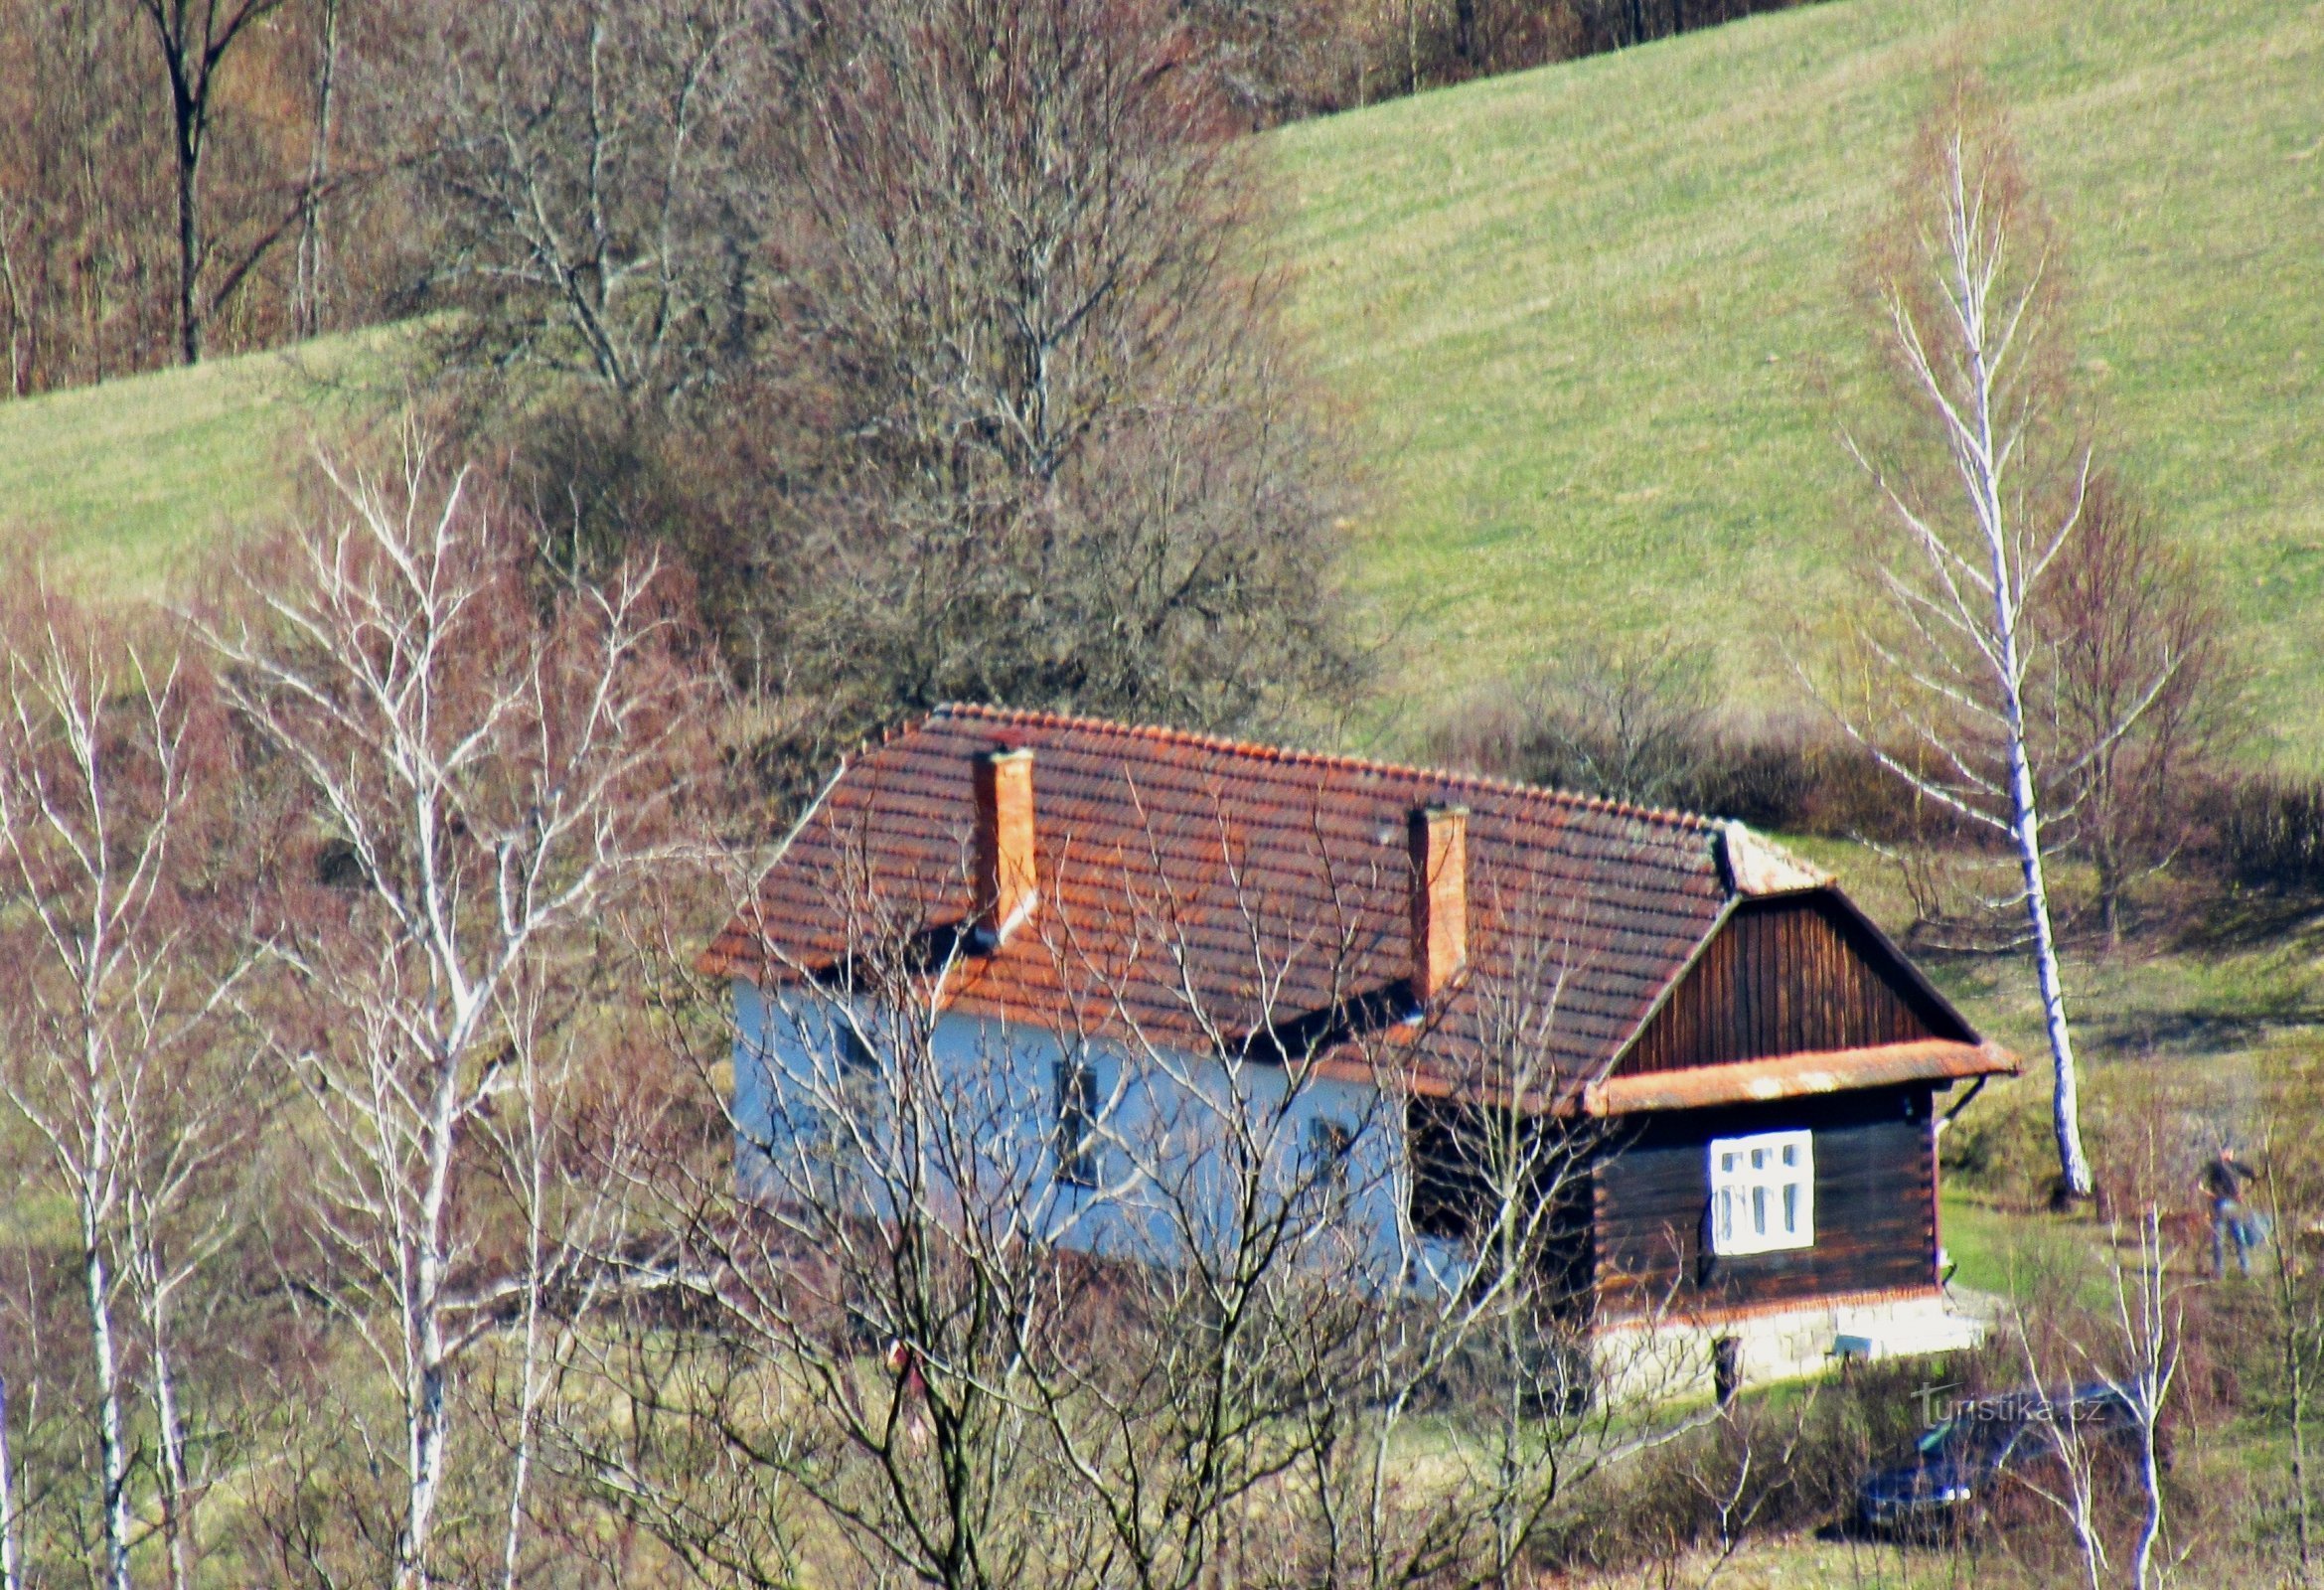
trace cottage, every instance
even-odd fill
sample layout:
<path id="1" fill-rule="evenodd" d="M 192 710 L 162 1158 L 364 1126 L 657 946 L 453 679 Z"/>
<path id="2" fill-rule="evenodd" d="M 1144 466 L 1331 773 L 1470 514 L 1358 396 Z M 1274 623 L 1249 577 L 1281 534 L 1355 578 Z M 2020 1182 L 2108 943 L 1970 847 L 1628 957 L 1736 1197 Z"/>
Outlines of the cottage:
<path id="1" fill-rule="evenodd" d="M 847 1002 L 865 997 L 866 934 L 910 944 L 935 1024 L 934 1060 L 1001 1092 L 1057 1202 L 1055 1241 L 1100 1252 L 1145 1243 L 1131 1164 L 1141 1143 L 1185 1131 L 1185 1098 L 1208 1098 L 1213 1074 L 1296 1101 L 1297 1137 L 1350 1166 L 1364 1191 L 1343 1213 L 1383 1271 L 1458 1267 L 1470 1229 L 1461 1140 L 1479 1110 L 1513 1111 L 1574 1145 L 1579 1169 L 1561 1186 L 1555 1259 L 1600 1338 L 1648 1330 L 1757 1378 L 1804 1370 L 1836 1352 L 1880 1355 L 1955 1348 L 1973 1330 L 1946 1309 L 1937 1192 L 1940 1094 L 2014 1069 L 1827 877 L 1737 824 L 1461 775 L 1082 718 L 955 705 L 929 715 L 849 761 L 702 961 L 735 991 L 738 1174 L 759 1182 L 801 1129 L 786 1102 L 813 1078 L 865 1063 Z"/>

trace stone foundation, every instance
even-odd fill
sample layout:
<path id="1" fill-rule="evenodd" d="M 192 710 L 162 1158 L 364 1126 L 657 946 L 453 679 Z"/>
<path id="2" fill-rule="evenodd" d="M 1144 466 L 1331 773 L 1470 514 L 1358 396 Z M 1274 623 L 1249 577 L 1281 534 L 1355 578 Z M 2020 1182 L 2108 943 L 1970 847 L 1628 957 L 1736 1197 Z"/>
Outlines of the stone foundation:
<path id="1" fill-rule="evenodd" d="M 1940 1291 L 1825 1298 L 1790 1306 L 1603 1325 L 1596 1335 L 1593 1351 L 1602 1387 L 1608 1395 L 1651 1401 L 1711 1394 L 1719 1342 L 1731 1340 L 1739 1389 L 1814 1375 L 1845 1359 L 1873 1361 L 1969 1350 L 1983 1341 L 1989 1322 L 1959 1308 Z"/>

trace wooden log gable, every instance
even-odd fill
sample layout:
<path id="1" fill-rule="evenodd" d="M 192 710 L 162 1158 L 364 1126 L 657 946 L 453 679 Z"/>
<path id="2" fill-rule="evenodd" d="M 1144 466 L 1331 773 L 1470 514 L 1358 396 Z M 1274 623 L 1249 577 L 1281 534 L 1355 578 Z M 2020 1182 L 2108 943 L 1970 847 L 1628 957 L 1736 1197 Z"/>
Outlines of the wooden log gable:
<path id="1" fill-rule="evenodd" d="M 1802 1053 L 1837 1051 L 1932 1039 L 1976 1042 L 1976 1035 L 1883 934 L 1836 890 L 1815 889 L 1781 895 L 1739 898 L 1652 1011 L 1608 1073 L 1616 1076 L 1675 1070 Z"/>

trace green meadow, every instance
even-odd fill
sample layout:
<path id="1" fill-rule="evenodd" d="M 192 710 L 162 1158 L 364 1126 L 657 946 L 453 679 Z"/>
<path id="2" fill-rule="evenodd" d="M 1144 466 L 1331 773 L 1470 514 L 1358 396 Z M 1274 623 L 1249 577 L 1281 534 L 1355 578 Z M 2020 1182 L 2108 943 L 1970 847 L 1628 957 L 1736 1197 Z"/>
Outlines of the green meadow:
<path id="1" fill-rule="evenodd" d="M 2082 382 L 2119 467 L 2179 536 L 2205 549 L 2247 631 L 2263 719 L 2303 761 L 2324 743 L 2324 6 L 2280 0 L 1839 0 L 1285 129 L 1270 149 L 1285 185 L 1299 314 L 1321 369 L 1365 437 L 1380 503 L 1359 531 L 1358 580 L 1402 640 L 1400 722 L 1457 681 L 1522 668 L 1599 625 L 1664 630 L 1717 646 L 1740 693 L 1767 701 L 1788 689 L 1779 643 L 1818 623 L 1842 596 L 1833 556 L 1863 500 L 1837 434 L 1867 362 L 1849 302 L 1850 259 L 1898 174 L 1916 117 L 1948 62 L 1973 62 L 2008 102 L 2038 188 L 2072 238 Z"/>
<path id="2" fill-rule="evenodd" d="M 1949 62 L 1973 62 L 2009 103 L 2039 187 L 2071 234 L 2084 386 L 2116 464 L 2185 540 L 2203 547 L 2246 629 L 2261 716 L 2296 761 L 2324 750 L 2324 5 L 2312 0 L 2107 0 L 2066 7 L 2043 0 L 1832 0 L 1655 44 L 1296 125 L 1267 137 L 1300 329 L 1362 446 L 1372 504 L 1352 528 L 1355 580 L 1391 641 L 1390 693 L 1368 733 L 1394 750 L 1448 690 L 1551 656 L 1585 630 L 1651 630 L 1715 644 L 1739 698 L 1772 703 L 1790 691 L 1780 645 L 1821 623 L 1843 596 L 1834 554 L 1864 502 L 1837 436 L 1866 364 L 1846 285 L 1856 243 L 1896 176 L 1917 111 Z M 0 405 L 0 521 L 34 526 L 58 565 L 112 589 L 152 590 L 218 536 L 280 509 L 311 441 L 392 398 L 396 332 L 378 332 Z"/>

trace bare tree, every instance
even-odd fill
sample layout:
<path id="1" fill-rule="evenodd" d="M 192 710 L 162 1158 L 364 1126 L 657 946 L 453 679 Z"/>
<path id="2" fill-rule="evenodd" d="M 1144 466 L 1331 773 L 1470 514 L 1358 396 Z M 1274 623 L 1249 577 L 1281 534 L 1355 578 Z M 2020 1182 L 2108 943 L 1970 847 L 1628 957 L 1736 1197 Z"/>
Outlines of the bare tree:
<path id="1" fill-rule="evenodd" d="M 1654 1523 L 1663 1534 L 1640 1582 L 1664 1590 L 1683 1584 L 1706 1590 L 1730 1569 L 1748 1543 L 1784 1525 L 1787 1504 L 1796 1515 L 1799 1491 L 1823 1479 L 1809 1448 L 1827 1388 L 1811 1381 L 1796 1396 L 1730 1398 L 1700 1434 L 1673 1444 L 1661 1470 Z"/>
<path id="2" fill-rule="evenodd" d="M 102 1583 L 125 1590 L 146 1502 L 132 1492 L 142 1423 L 150 1410 L 157 1502 L 172 1585 L 190 1585 L 199 1548 L 194 1514 L 210 1462 L 192 1451 L 203 1435 L 186 1403 L 182 1318 L 187 1292 L 223 1250 L 240 1214 L 232 1184 L 264 1119 L 263 1101 L 220 1027 L 249 957 L 219 860 L 229 759 L 217 704 L 205 681 L 172 645 L 142 645 L 37 589 L 0 636 L 0 861 L 9 886 L 10 946 L 0 978 L 12 1052 L 4 1081 L 11 1104 L 44 1143 L 55 1184 L 74 1210 L 95 1424 Z"/>
<path id="3" fill-rule="evenodd" d="M 780 77 L 772 68 L 796 24 L 781 0 L 592 0 L 580 6 L 529 0 L 480 13 L 445 7 L 428 71 L 442 76 L 441 91 L 413 108 L 429 125 L 423 182 L 449 229 L 435 276 L 471 310 L 444 349 L 455 363 L 483 368 L 530 365 L 576 377 L 627 404 L 663 405 L 715 381 L 751 348 L 764 305 L 764 244 L 778 184 L 758 127 L 780 113 Z"/>
<path id="4" fill-rule="evenodd" d="M 2027 1388 L 2009 1397 L 2007 1411 L 2023 1425 L 2012 1476 L 2068 1523 L 2085 1580 L 2095 1590 L 2111 1579 L 2145 1590 L 2174 1564 L 2163 1554 L 2170 1500 L 2165 1488 L 2166 1425 L 2187 1426 L 2180 1372 L 2190 1345 L 2189 1285 L 2166 1210 L 2188 1168 L 2165 1146 L 2175 1140 L 2176 1122 L 2152 1118 L 2115 1161 L 2108 1182 L 2114 1204 L 2089 1244 L 2075 1242 L 2048 1254 L 2007 1318 L 2005 1342 L 2028 1375 Z M 2133 1509 L 2127 1542 L 2122 1539 L 2121 1503 L 2126 1497 Z"/>
<path id="5" fill-rule="evenodd" d="M 2315 1079 L 2312 1073 L 2287 1076 L 2264 1118 L 2258 1165 L 2260 1200 L 2274 1232 L 2268 1291 L 2286 1438 L 2286 1475 L 2300 1581 L 2308 1584 L 2315 1577 L 2317 1548 L 2309 1445 L 2309 1426 L 2319 1378 L 2324 1376 L 2324 1277 L 2315 1261 L 2314 1238 L 2324 1206 L 2324 1166 L 2303 1125 L 2315 1116 Z"/>
<path id="6" fill-rule="evenodd" d="M 8 1394 L 6 1376 L 0 1374 L 0 1586 L 7 1590 L 20 1590 L 23 1582 L 21 1547 L 21 1514 L 19 1510 L 12 1445 L 10 1441 Z"/>
<path id="7" fill-rule="evenodd" d="M 808 980 L 769 1000 L 758 1043 L 777 1067 L 772 1102 L 749 1087 L 716 1116 L 737 1134 L 737 1158 L 672 1165 L 685 1228 L 708 1241 L 683 1269 L 714 1294 L 726 1340 L 664 1349 L 723 1370 L 678 1373 L 630 1346 L 627 1386 L 663 1414 L 724 1430 L 747 1464 L 706 1476 L 641 1467 L 624 1449 L 641 1420 L 623 1414 L 574 1429 L 581 1472 L 620 1473 L 630 1506 L 688 1561 L 734 1571 L 718 1490 L 789 1495 L 817 1509 L 872 1571 L 949 1585 L 1093 1582 L 1199 1584 L 1233 1548 L 1253 1549 L 1243 1510 L 1300 1462 L 1312 1421 L 1285 1416 L 1317 1392 L 1311 1375 L 1358 1317 L 1319 1307 L 1325 1275 L 1345 1274 L 1344 1226 L 1322 1217 L 1326 1200 L 1365 1195 L 1365 1180 L 1304 1126 L 1315 1057 L 1237 1041 L 1218 1061 L 1138 1035 L 1118 971 L 1091 964 L 1060 925 L 1052 960 L 1073 991 L 1058 1003 L 1063 1025 L 1036 1056 L 1010 1035 L 947 1014 L 941 993 L 952 967 L 923 960 L 924 927 L 863 893 L 851 900 L 856 923 L 844 986 Z M 775 1535 L 747 1567 L 750 1583 L 787 1577 L 797 1544 Z M 1061 1088 L 1054 1119 L 1024 1102 Z M 1158 1101 L 1134 1124 L 1134 1096 Z"/>
<path id="8" fill-rule="evenodd" d="M 20 240 L 28 226 L 27 206 L 10 196 L 0 193 L 0 294 L 4 294 L 9 368 L 8 397 L 26 396 L 35 353 L 33 345 L 35 326 L 32 304 L 28 303 L 19 263 Z"/>
<path id="9" fill-rule="evenodd" d="M 1456 719 L 1445 729 L 1446 748 L 1534 783 L 1649 805 L 1687 805 L 1699 802 L 1713 761 L 1713 678 L 1710 653 L 1664 635 L 1626 642 L 1580 641 L 1571 651 L 1516 684 L 1485 695 L 1465 720 Z"/>
<path id="10" fill-rule="evenodd" d="M 0 12 L 0 45 L 13 69 L 0 77 L 0 204 L 10 230 L 6 270 L 11 313 L 11 353 L 19 391 L 31 392 L 141 368 L 166 355 L 175 334 L 162 272 L 147 263 L 168 256 L 169 159 L 159 117 L 117 85 L 134 80 L 143 65 L 141 30 L 133 12 L 72 0 L 22 0 Z"/>
<path id="11" fill-rule="evenodd" d="M 399 1587 L 434 1581 L 440 1511 L 463 1412 L 464 1357 L 502 1322 L 523 1322 L 525 1386 L 539 1370 L 541 1290 L 566 1260 L 572 1232 L 543 1205 L 542 1119 L 547 1050 L 586 1017 L 590 936 L 657 850 L 690 779 L 680 752 L 696 702 L 667 581 L 652 566 L 627 568 L 605 587 L 527 588 L 527 537 L 467 472 L 439 472 L 423 440 L 407 435 L 398 473 L 386 478 L 326 461 L 331 507 L 245 572 L 252 607 L 210 628 L 233 706 L 303 785 L 315 822 L 334 844 L 336 885 L 282 930 L 279 951 L 309 1003 L 303 1022 L 279 1028 L 276 1043 L 312 1103 L 318 1142 L 310 1192 L 323 1294 L 390 1386 L 401 1428 L 376 1448 L 396 1478 L 387 1569 Z M 514 1208 L 494 1203 L 491 1144 L 501 1147 Z M 521 1437 L 508 1508 L 511 1554 L 526 1468 Z"/>
<path id="12" fill-rule="evenodd" d="M 719 504 L 717 541 L 699 556 L 722 572 L 712 595 L 738 654 L 778 659 L 818 714 L 803 759 L 816 766 L 892 713 L 960 698 L 1074 707 L 1198 725 L 1244 725 L 1344 685 L 1359 661 L 1338 624 L 1334 518 L 1349 479 L 1278 321 L 1285 280 L 1265 255 L 1255 173 L 1158 5 L 947 0 L 934 8 L 884 1 L 839 13 L 809 66 L 783 147 L 798 188 L 789 228 L 775 239 L 786 285 L 742 424 L 711 438 L 738 481 L 772 483 Z"/>
<path id="13" fill-rule="evenodd" d="M 2114 1569 L 2104 1525 L 2111 1456 L 2126 1444 L 2138 1512 L 2123 1574 L 2134 1590 L 2147 1590 L 2155 1581 L 2166 1516 L 2162 1431 L 2186 1341 L 2183 1299 L 2169 1272 L 2171 1256 L 2159 1205 L 2148 1200 L 2128 1225 L 2108 1224 L 2105 1271 L 2108 1294 L 2096 1317 L 2080 1323 L 2082 1329 L 2039 1328 L 2022 1310 L 2012 1321 L 2014 1343 L 2031 1378 L 2026 1408 L 2043 1463 L 2023 1465 L 2018 1476 L 2068 1521 L 2091 1590 L 2100 1590 Z"/>
<path id="14" fill-rule="evenodd" d="M 2066 1195 L 2089 1196 L 2093 1185 L 2080 1118 L 2078 1077 L 2047 867 L 2057 813 L 2047 800 L 2121 742 L 2178 676 L 2177 653 L 2147 655 L 2121 689 L 2105 693 L 2106 716 L 2046 768 L 2034 682 L 2056 637 L 2043 629 L 2045 585 L 2086 522 L 2092 447 L 2075 428 L 2066 379 L 2062 244 L 2029 191 L 2005 125 L 1965 78 L 1946 90 L 1919 133 L 1913 166 L 1891 213 L 1871 238 L 1870 286 L 1877 346 L 1895 378 L 1900 421 L 1885 448 L 1852 433 L 1848 448 L 1874 484 L 1881 516 L 1864 566 L 1873 599 L 1850 618 L 1855 653 L 1824 697 L 1865 749 L 1927 798 L 2010 846 L 2054 1070 L 2053 1127 Z"/>
<path id="15" fill-rule="evenodd" d="M 2168 865 L 2184 843 L 2192 823 L 2192 775 L 2229 729 L 2222 699 L 2229 682 L 2225 615 L 2205 589 L 2193 557 L 2166 545 L 2150 515 L 2119 482 L 2097 473 L 2090 481 L 2080 529 L 2061 548 L 2030 627 L 2050 649 L 2046 668 L 2037 671 L 2048 765 L 2064 769 L 2053 796 L 2066 818 L 2057 825 L 2092 864 L 2101 924 L 2110 941 L 2120 942 L 2123 891 L 2136 879 Z"/>
<path id="16" fill-rule="evenodd" d="M 288 225 L 278 227 L 227 272 L 224 282 L 205 293 L 202 281 L 211 257 L 212 240 L 207 234 L 202 185 L 204 166 L 219 104 L 218 86 L 224 64 L 260 23 L 279 9 L 284 0 L 136 0 L 150 31 L 167 83 L 171 118 L 177 230 L 177 325 L 180 359 L 189 366 L 200 361 L 206 324 L 211 312 L 233 292 L 248 269 Z"/>
<path id="17" fill-rule="evenodd" d="M 315 28 L 312 116 L 308 158 L 294 261 L 291 315 L 294 332 L 307 338 L 319 334 L 325 322 L 325 274 L 328 250 L 324 199 L 331 185 L 333 146 L 341 66 L 343 0 L 318 0 Z"/>

